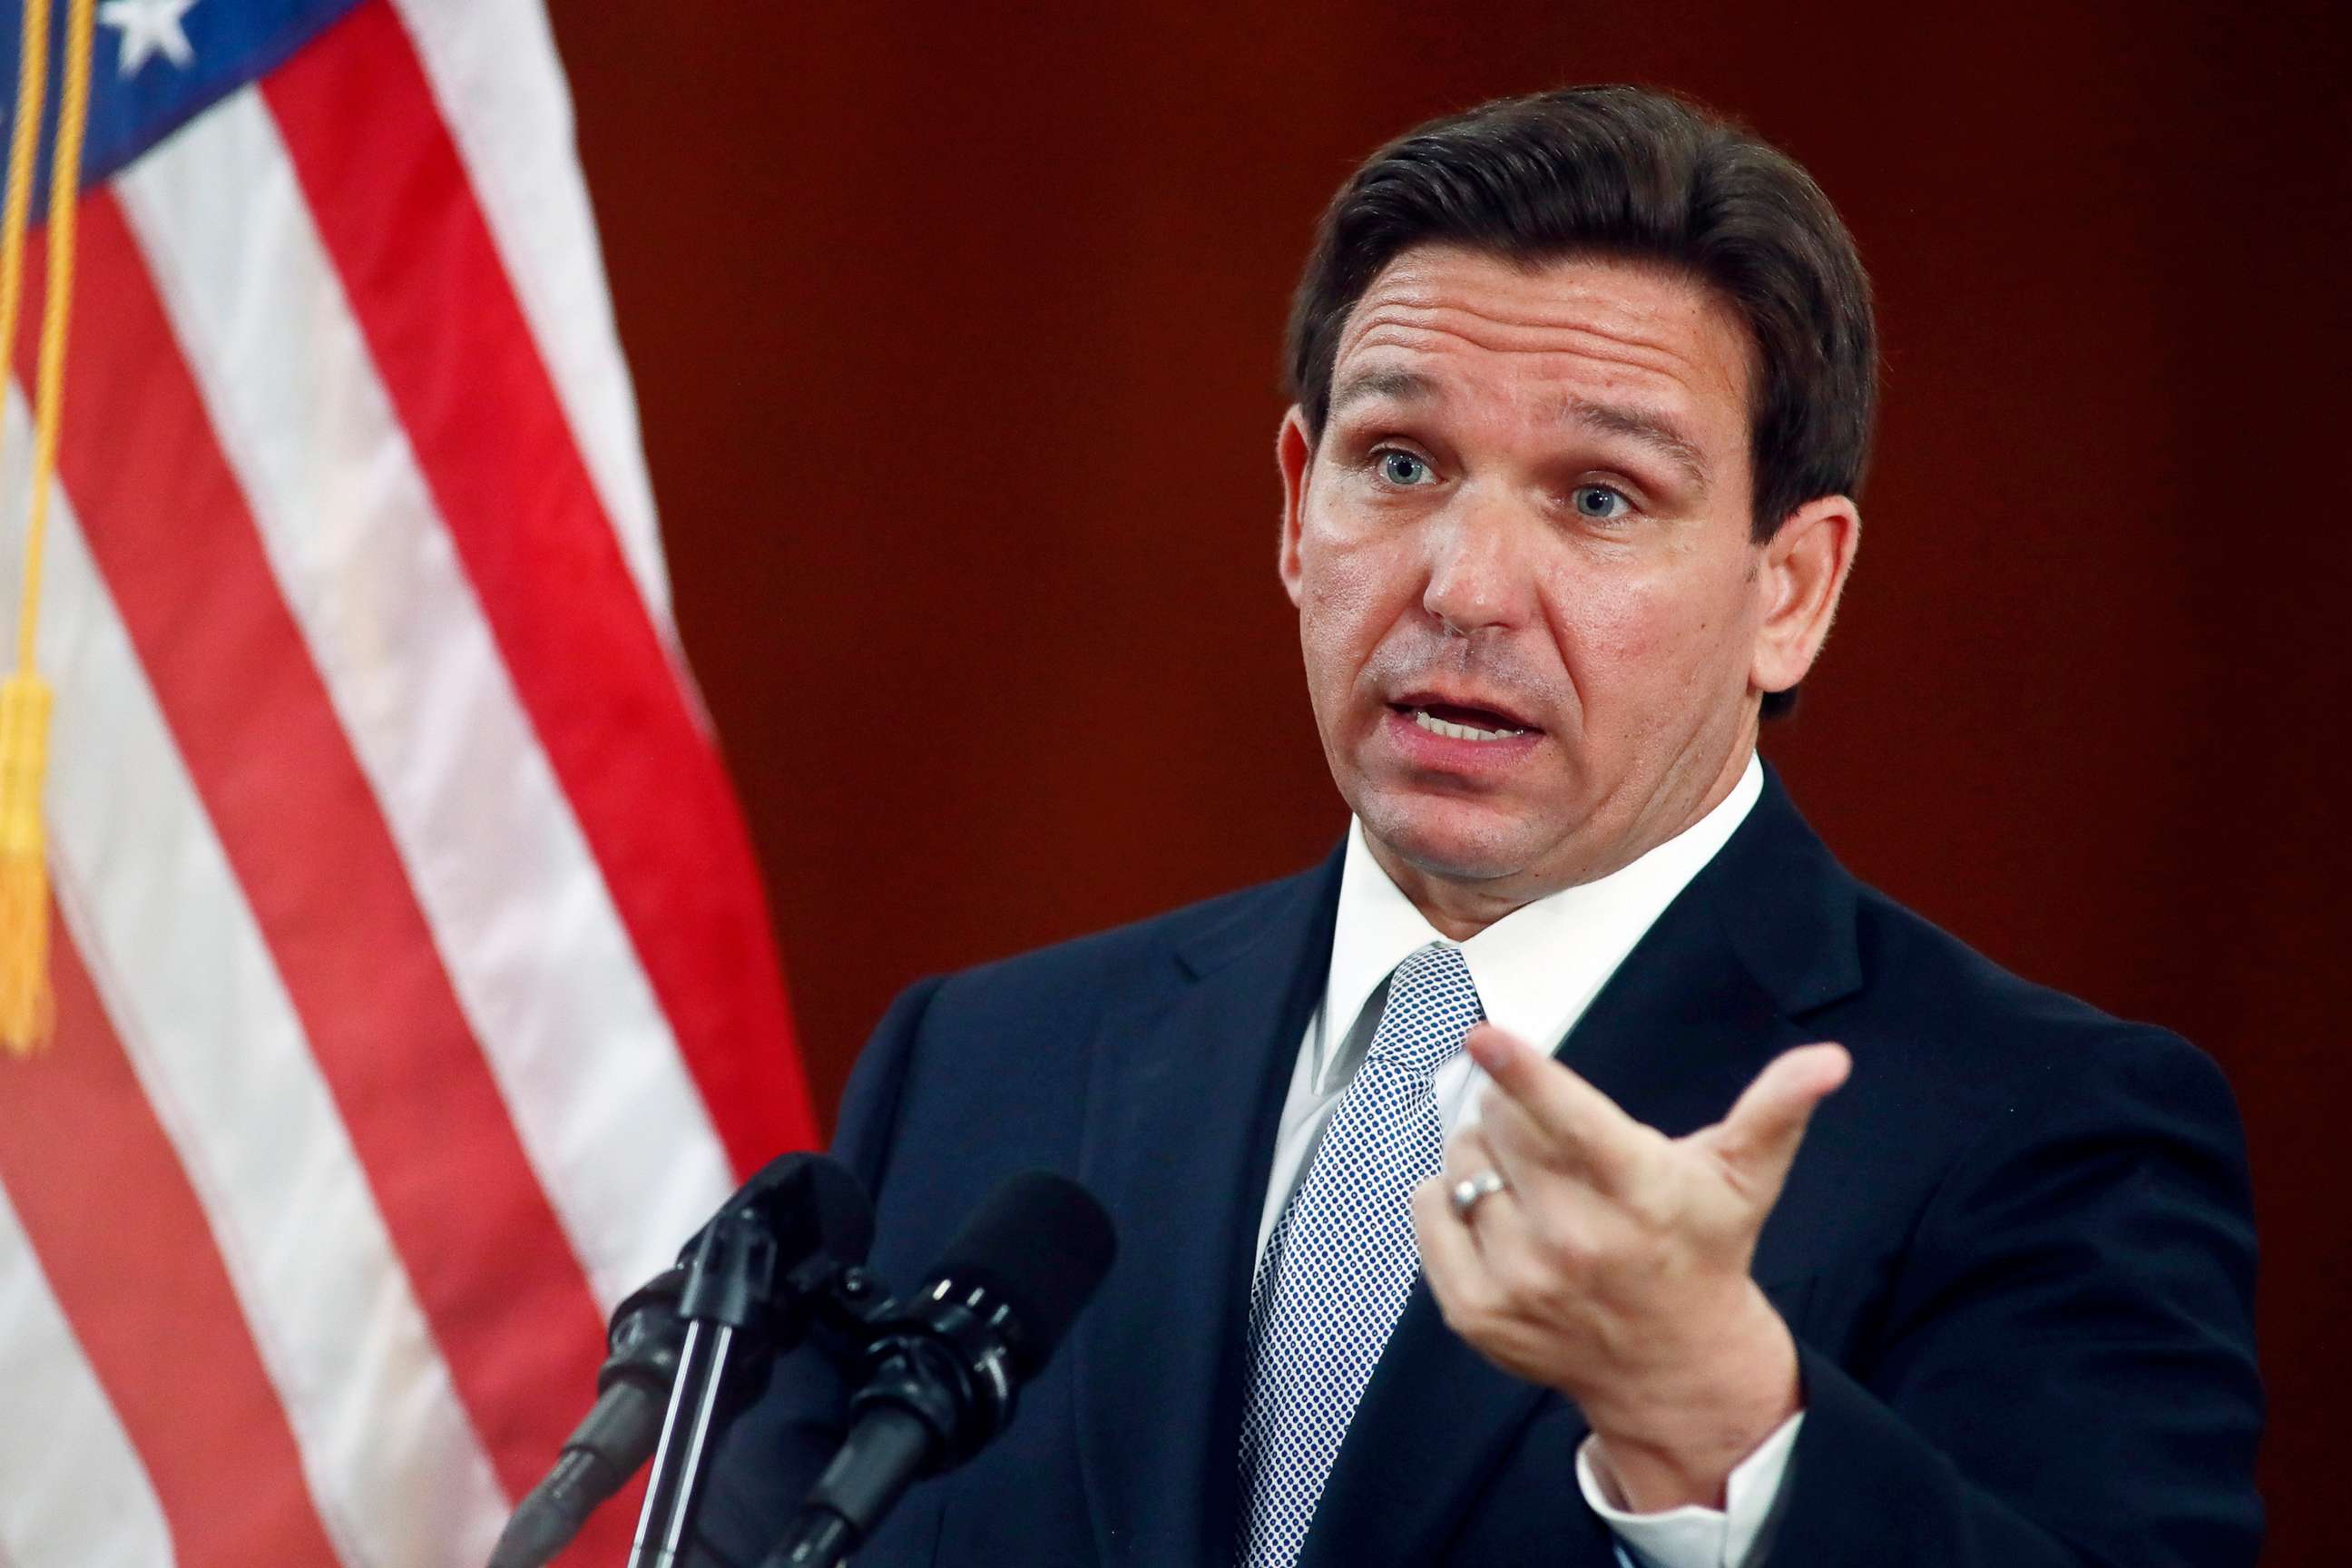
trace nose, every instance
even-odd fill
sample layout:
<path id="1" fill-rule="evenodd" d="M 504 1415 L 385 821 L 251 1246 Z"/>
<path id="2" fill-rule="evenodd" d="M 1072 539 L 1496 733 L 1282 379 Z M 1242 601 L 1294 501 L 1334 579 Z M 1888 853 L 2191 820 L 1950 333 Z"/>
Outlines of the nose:
<path id="1" fill-rule="evenodd" d="M 1535 599 L 1531 563 L 1525 552 L 1531 531 L 1506 500 L 1475 496 L 1465 490 L 1446 512 L 1432 520 L 1423 608 L 1450 632 L 1466 637 L 1486 630 L 1508 628 L 1524 624 Z"/>

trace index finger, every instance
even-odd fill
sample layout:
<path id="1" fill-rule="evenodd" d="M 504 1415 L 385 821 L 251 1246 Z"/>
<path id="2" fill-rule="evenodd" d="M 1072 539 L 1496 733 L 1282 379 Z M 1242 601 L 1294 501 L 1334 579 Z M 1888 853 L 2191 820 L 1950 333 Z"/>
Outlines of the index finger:
<path id="1" fill-rule="evenodd" d="M 1465 1037 L 1465 1048 L 1486 1073 L 1496 1087 L 1568 1161 L 1581 1166 L 1602 1184 L 1613 1184 L 1641 1162 L 1648 1148 L 1651 1131 L 1570 1068 L 1490 1024 L 1480 1024 Z"/>

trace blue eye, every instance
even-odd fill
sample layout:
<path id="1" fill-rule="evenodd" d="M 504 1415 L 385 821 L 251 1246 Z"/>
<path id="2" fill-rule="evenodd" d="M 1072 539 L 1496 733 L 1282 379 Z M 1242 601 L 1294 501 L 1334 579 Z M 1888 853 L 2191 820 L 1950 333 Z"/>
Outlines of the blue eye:
<path id="1" fill-rule="evenodd" d="M 1400 450 L 1390 450 L 1381 455 L 1379 467 L 1382 478 L 1391 483 L 1401 487 L 1411 488 L 1424 484 L 1433 477 L 1429 465 L 1422 458 L 1411 453 Z"/>
<path id="2" fill-rule="evenodd" d="M 1580 515 L 1600 521 L 1615 521 L 1633 511 L 1632 503 L 1621 493 L 1610 486 L 1596 484 L 1578 486 L 1572 493 L 1573 503 Z"/>

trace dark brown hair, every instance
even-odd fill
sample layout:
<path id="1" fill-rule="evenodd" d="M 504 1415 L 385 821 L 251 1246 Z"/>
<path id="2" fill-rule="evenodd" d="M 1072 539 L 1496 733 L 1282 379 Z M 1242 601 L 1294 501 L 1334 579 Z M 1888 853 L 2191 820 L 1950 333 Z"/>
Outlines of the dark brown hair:
<path id="1" fill-rule="evenodd" d="M 1324 215 L 1292 308 L 1286 347 L 1289 392 L 1318 440 L 1328 412 L 1336 345 L 1349 314 L 1379 273 L 1401 253 L 1420 244 L 1454 244 L 1532 264 L 1583 253 L 1655 261 L 1685 270 L 1718 292 L 1743 320 L 1751 340 L 1750 411 L 1753 537 L 1768 540 L 1794 509 L 1818 496 L 1858 493 L 1867 463 L 1876 393 L 1875 336 L 1867 279 L 1848 232 L 1814 181 L 1788 156 L 1727 121 L 1671 96 L 1626 86 L 1591 86 L 1496 101 L 1420 126 L 1375 153 L 1339 190 Z M 1786 709 L 1791 692 L 1766 696 L 1767 714 Z"/>

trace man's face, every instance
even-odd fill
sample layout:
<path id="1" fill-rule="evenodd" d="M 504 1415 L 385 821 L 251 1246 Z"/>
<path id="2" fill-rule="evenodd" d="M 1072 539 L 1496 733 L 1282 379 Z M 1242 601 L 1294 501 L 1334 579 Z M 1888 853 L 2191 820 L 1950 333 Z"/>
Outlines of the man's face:
<path id="1" fill-rule="evenodd" d="M 1783 674 L 1769 658 L 1791 585 L 1751 535 L 1748 337 L 1736 314 L 1708 289 L 1668 270 L 1620 261 L 1576 258 L 1529 269 L 1491 256 L 1434 246 L 1406 251 L 1377 279 L 1349 315 L 1338 345 L 1327 427 L 1312 447 L 1294 409 L 1280 441 L 1287 499 L 1281 574 L 1297 607 L 1310 694 L 1331 771 L 1386 868 L 1412 894 L 1433 882 L 1509 906 L 1612 871 L 1694 822 L 1735 780 L 1753 743 L 1759 678 Z"/>

